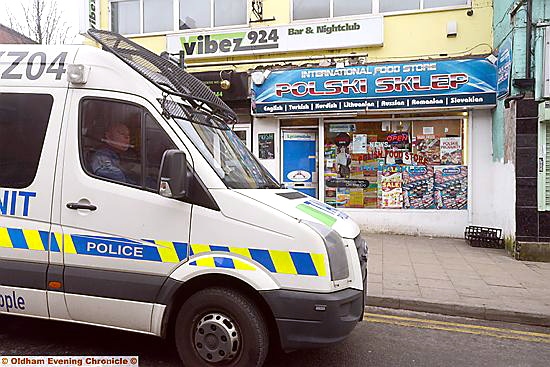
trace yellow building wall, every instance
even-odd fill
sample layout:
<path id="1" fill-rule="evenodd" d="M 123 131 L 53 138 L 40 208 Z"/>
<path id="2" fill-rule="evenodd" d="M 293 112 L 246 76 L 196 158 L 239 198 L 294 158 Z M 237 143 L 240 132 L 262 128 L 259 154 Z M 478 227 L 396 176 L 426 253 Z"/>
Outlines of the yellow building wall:
<path id="1" fill-rule="evenodd" d="M 215 69 L 220 70 L 219 66 L 198 68 L 199 64 L 231 61 L 235 62 L 244 61 L 258 61 L 254 64 L 236 65 L 228 65 L 226 68 L 241 71 L 251 69 L 258 65 L 266 65 L 270 59 L 299 58 L 305 58 L 322 55 L 336 58 L 340 55 L 353 53 L 362 54 L 368 54 L 367 62 L 397 61 L 436 58 L 457 57 L 487 54 L 492 52 L 493 35 L 492 30 L 492 19 L 493 15 L 492 0 L 472 0 L 473 16 L 468 16 L 465 9 L 441 11 L 435 11 L 384 16 L 384 45 L 380 47 L 361 47 L 350 49 L 305 51 L 300 53 L 280 53 L 258 56 L 252 56 L 207 58 L 188 60 L 186 64 L 197 71 Z M 275 21 L 256 23 L 251 23 L 251 27 L 263 27 L 290 23 L 290 12 L 291 0 L 264 0 L 264 18 L 270 18 L 275 17 Z M 133 40 L 156 53 L 164 51 L 166 47 L 166 39 L 164 35 L 131 37 Z M 109 17 L 108 8 L 109 0 L 101 0 L 101 28 L 109 30 Z M 447 37 L 447 25 L 448 21 L 456 21 L 458 32 L 457 37 Z M 250 20 L 255 18 L 250 14 Z M 305 59 L 302 64 L 308 63 Z"/>

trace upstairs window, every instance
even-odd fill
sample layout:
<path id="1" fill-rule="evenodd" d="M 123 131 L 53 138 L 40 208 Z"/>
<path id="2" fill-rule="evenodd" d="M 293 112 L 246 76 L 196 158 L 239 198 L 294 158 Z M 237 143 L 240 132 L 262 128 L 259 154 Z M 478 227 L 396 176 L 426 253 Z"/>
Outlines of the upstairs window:
<path id="1" fill-rule="evenodd" d="M 368 0 L 333 0 L 333 16 L 337 17 L 342 16 L 347 16 L 364 14 L 368 14 L 372 13 L 372 1 Z"/>
<path id="2" fill-rule="evenodd" d="M 140 0 L 125 0 L 123 1 L 116 1 L 111 2 L 111 23 L 113 31 L 120 34 L 135 34 L 140 33 Z"/>
<path id="3" fill-rule="evenodd" d="M 366 14 L 372 13 L 372 0 L 293 0 L 293 20 L 299 20 L 314 19 Z"/>
<path id="4" fill-rule="evenodd" d="M 298 20 L 317 19 L 370 14 L 377 13 L 386 13 L 406 11 L 413 12 L 413 11 L 430 10 L 440 8 L 470 6 L 471 0 L 292 0 L 292 20 Z"/>
<path id="5" fill-rule="evenodd" d="M 372 0 L 375 1 L 379 1 L 379 9 L 380 13 L 391 12 L 403 11 L 424 10 L 447 7 L 466 6 L 470 4 L 470 0 Z"/>
<path id="6" fill-rule="evenodd" d="M 402 11 L 411 10 L 416 10 L 420 9 L 420 0 L 378 0 L 380 1 L 379 5 L 379 9 L 381 13 L 388 12 Z"/>
<path id="7" fill-rule="evenodd" d="M 167 31 L 173 31 L 173 20 L 174 8 L 173 10 L 174 0 L 143 0 L 143 4 L 144 22 L 143 20 L 144 33 Z"/>
<path id="8" fill-rule="evenodd" d="M 320 18 L 329 18 L 330 14 L 331 0 L 293 0 L 293 20 L 300 20 Z"/>
<path id="9" fill-rule="evenodd" d="M 187 29 L 204 28 L 247 24 L 247 0 L 179 0 L 179 30 Z"/>
<path id="10" fill-rule="evenodd" d="M 469 5 L 469 0 L 424 0 L 424 9 L 435 8 L 445 7 L 458 6 L 465 6 Z"/>

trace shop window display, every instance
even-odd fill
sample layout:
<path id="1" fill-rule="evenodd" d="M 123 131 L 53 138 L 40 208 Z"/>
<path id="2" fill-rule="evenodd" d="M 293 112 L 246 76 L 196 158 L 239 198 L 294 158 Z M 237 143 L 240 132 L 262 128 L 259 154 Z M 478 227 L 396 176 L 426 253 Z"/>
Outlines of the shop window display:
<path id="1" fill-rule="evenodd" d="M 355 208 L 411 209 L 466 209 L 467 199 L 467 168 L 464 164 L 463 119 L 443 119 L 424 121 L 383 121 L 327 124 L 325 128 L 325 202 L 336 207 Z"/>

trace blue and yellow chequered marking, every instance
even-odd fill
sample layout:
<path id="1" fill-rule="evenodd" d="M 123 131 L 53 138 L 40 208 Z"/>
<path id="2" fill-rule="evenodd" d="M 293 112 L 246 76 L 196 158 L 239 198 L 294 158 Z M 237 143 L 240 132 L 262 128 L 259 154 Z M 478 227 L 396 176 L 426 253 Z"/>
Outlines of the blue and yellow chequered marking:
<path id="1" fill-rule="evenodd" d="M 49 237 L 53 238 L 53 234 L 47 231 L 24 229 L 0 227 L 0 248 L 7 248 L 38 251 L 44 251 L 61 252 L 54 238 L 51 242 Z"/>
<path id="2" fill-rule="evenodd" d="M 194 244 L 190 246 L 186 243 L 156 240 L 150 240 L 136 241 L 124 238 L 55 233 L 46 231 L 10 228 L 0 227 L 0 247 L 16 249 L 39 251 L 48 251 L 60 253 L 86 255 L 167 263 L 178 263 L 196 255 L 205 255 L 191 261 L 189 265 L 196 266 L 222 268 L 241 270 L 256 270 L 256 267 L 242 259 L 226 257 L 219 253 L 226 253 L 240 256 L 254 261 L 273 273 L 284 274 L 318 276 L 326 276 L 325 256 L 321 254 L 315 254 L 303 252 L 234 247 L 218 245 Z"/>
<path id="3" fill-rule="evenodd" d="M 213 245 L 192 244 L 190 256 L 194 255 L 216 251 L 237 254 L 255 261 L 271 272 L 281 274 L 305 275 L 316 276 L 327 276 L 324 258 L 323 254 L 314 254 L 303 252 L 272 250 L 249 248 L 241 248 Z M 221 257 L 214 256 L 198 259 L 190 263 L 190 265 L 216 267 L 223 267 L 241 270 L 252 270 L 250 265 L 243 261 Z"/>

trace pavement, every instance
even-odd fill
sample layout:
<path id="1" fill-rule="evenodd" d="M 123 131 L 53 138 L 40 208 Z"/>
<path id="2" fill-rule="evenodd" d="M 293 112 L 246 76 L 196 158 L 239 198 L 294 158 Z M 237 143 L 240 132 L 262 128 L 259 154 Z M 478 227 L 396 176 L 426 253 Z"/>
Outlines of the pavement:
<path id="1" fill-rule="evenodd" d="M 368 272 L 367 305 L 389 308 L 401 309 L 508 322 L 546 326 L 550 326 L 550 263 L 519 261 L 509 257 L 504 249 L 477 248 L 471 246 L 463 239 L 419 237 L 396 235 L 363 233 L 369 247 Z"/>

